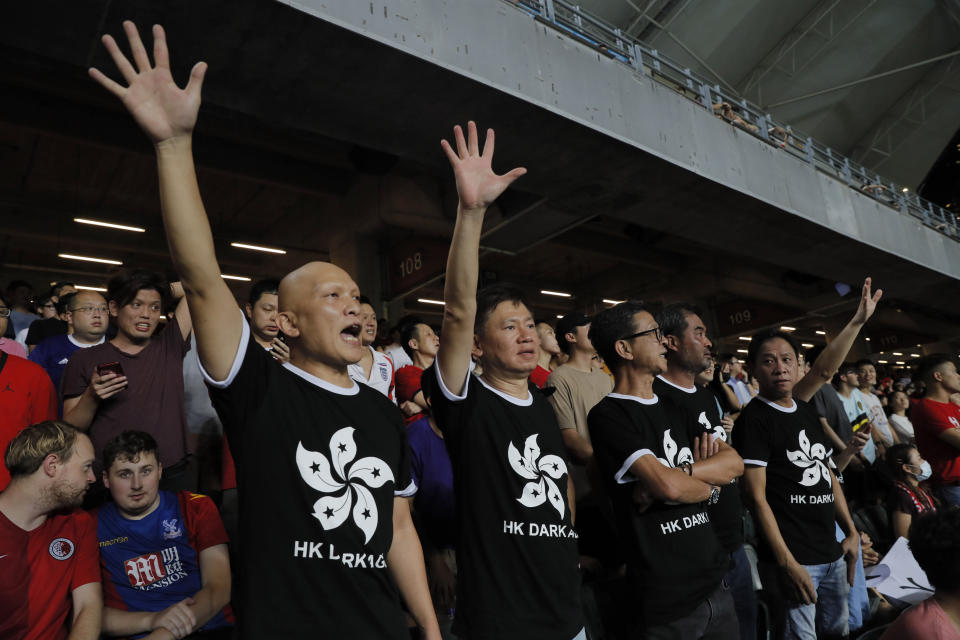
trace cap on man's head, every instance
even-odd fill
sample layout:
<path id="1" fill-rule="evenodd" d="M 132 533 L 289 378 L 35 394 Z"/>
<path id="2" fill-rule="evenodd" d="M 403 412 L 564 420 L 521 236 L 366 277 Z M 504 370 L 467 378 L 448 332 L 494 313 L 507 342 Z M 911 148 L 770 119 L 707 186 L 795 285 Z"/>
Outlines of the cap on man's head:
<path id="1" fill-rule="evenodd" d="M 565 354 L 569 354 L 570 350 L 570 344 L 566 338 L 566 334 L 575 332 L 576 328 L 590 324 L 593 319 L 581 313 L 571 313 L 558 320 L 555 333 L 557 337 L 559 347 Z"/>

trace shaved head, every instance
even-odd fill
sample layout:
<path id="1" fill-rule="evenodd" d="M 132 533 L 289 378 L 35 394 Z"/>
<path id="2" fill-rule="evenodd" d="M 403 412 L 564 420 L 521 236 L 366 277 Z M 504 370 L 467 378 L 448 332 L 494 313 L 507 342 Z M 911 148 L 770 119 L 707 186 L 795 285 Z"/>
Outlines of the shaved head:
<path id="1" fill-rule="evenodd" d="M 305 264 L 286 275 L 280 282 L 278 289 L 278 303 L 280 312 L 289 311 L 296 313 L 300 304 L 310 297 L 318 285 L 328 282 L 348 282 L 355 285 L 350 275 L 340 267 L 328 262 L 314 261 Z"/>

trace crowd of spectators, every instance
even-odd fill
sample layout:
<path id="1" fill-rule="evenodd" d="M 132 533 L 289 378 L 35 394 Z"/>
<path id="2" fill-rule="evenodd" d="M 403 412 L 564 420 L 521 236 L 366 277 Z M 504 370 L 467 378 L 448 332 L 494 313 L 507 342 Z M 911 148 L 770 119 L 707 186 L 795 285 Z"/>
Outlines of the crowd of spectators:
<path id="1" fill-rule="evenodd" d="M 867 358 L 852 362 L 849 352 L 883 296 L 867 277 L 849 323 L 823 348 L 804 352 L 789 333 L 771 330 L 753 335 L 745 360 L 716 350 L 705 312 L 688 301 L 655 308 L 630 299 L 595 315 L 567 314 L 555 325 L 536 322 L 519 289 L 502 284 L 478 290 L 480 236 L 486 209 L 525 169 L 493 173 L 493 130 L 482 140 L 473 122 L 442 144 L 456 180 L 459 202 L 447 265 L 442 324 L 405 316 L 387 331 L 348 273 L 328 263 L 309 263 L 282 278 L 255 282 L 242 308 L 221 278 L 196 180 L 190 143 L 205 65 L 195 67 L 185 91 L 171 82 L 163 30 L 154 26 L 153 66 L 133 24 L 125 23 L 136 69 L 108 35 L 104 41 L 129 86 L 124 87 L 92 69 L 92 76 L 120 99 L 156 147 L 165 226 L 178 283 L 141 269 L 119 272 L 103 294 L 62 284 L 35 298 L 28 282 L 12 281 L 0 302 L 0 562 L 0 638 L 296 638 L 330 634 L 346 638 L 536 638 L 563 640 L 634 638 L 846 638 L 896 619 L 883 637 L 956 637 L 960 582 L 960 374 L 952 357 L 931 354 L 896 382 Z M 867 587 L 865 569 L 880 562 L 897 538 L 905 538 L 936 592 L 912 609 Z"/>

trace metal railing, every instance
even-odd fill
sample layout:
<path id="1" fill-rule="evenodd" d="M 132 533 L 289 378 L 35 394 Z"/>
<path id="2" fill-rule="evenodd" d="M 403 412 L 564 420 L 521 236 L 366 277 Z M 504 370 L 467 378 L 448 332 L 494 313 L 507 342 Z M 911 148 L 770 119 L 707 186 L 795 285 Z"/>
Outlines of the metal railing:
<path id="1" fill-rule="evenodd" d="M 913 217 L 929 227 L 960 242 L 960 225 L 956 216 L 948 210 L 917 195 L 792 128 L 789 124 L 780 122 L 744 98 L 732 94 L 621 31 L 566 0 L 502 0 L 527 12 L 538 21 L 554 28 L 595 49 L 600 53 L 658 81 L 745 131 L 781 149 L 820 172 L 846 183 L 851 188 L 881 203 Z M 724 114 L 723 103 L 731 106 Z"/>

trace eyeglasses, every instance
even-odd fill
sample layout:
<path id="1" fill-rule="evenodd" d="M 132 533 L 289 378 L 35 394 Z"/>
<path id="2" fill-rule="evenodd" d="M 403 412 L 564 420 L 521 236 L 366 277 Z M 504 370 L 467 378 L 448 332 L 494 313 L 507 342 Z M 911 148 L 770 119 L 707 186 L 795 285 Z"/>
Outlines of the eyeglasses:
<path id="1" fill-rule="evenodd" d="M 661 330 L 659 326 L 653 328 L 630 335 L 621 338 L 621 340 L 629 340 L 652 333 L 654 333 L 655 337 L 658 342 L 662 341 L 662 334 Z"/>
<path id="2" fill-rule="evenodd" d="M 11 309 L 5 306 L 0 306 L 0 318 L 5 318 L 9 317 L 11 313 Z"/>
<path id="3" fill-rule="evenodd" d="M 99 313 L 104 314 L 108 312 L 108 307 L 104 305 L 99 306 L 89 306 L 77 307 L 70 310 L 73 312 L 77 312 L 87 314 L 91 314 L 95 312 Z"/>

